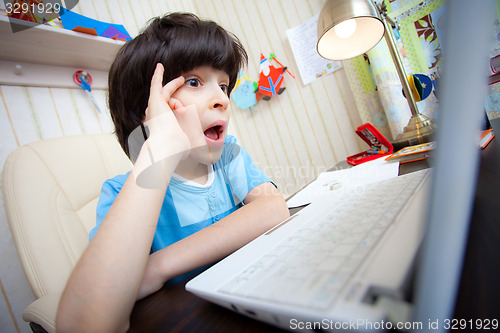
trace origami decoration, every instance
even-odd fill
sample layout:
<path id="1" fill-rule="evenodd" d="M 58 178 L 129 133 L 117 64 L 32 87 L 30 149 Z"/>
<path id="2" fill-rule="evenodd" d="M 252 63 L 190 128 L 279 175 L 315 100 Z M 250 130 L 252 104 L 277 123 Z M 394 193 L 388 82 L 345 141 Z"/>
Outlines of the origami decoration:
<path id="1" fill-rule="evenodd" d="M 276 58 L 274 54 L 271 54 L 269 58 L 265 58 L 261 53 L 260 68 L 260 72 L 258 84 L 257 94 L 257 100 L 263 99 L 268 101 L 273 96 L 281 94 L 285 89 L 284 87 L 281 87 L 284 79 L 284 72 L 287 71 L 294 79 L 294 76 L 288 71 L 286 67 L 281 64 Z M 275 67 L 270 61 L 273 60 L 278 63 L 279 67 Z"/>
<path id="2" fill-rule="evenodd" d="M 82 15 L 73 12 L 62 7 L 61 8 L 61 16 L 60 16 L 64 29 L 71 30 L 98 36 L 105 37 L 117 40 L 125 41 L 131 39 L 131 37 L 124 27 L 123 25 L 107 23 L 92 19 Z"/>
<path id="3" fill-rule="evenodd" d="M 272 96 L 281 94 L 286 89 L 282 85 L 284 78 L 284 72 L 286 71 L 291 77 L 295 78 L 276 58 L 274 54 L 271 54 L 269 58 L 265 58 L 261 53 L 259 81 L 255 82 L 248 77 L 240 73 L 233 92 L 232 92 L 231 96 L 239 108 L 244 109 L 250 108 L 258 103 L 261 99 L 270 100 Z M 275 61 L 279 66 L 278 68 L 274 66 L 271 61 Z"/>
<path id="4" fill-rule="evenodd" d="M 238 107 L 243 110 L 251 107 L 257 104 L 256 89 L 257 91 L 257 83 L 251 80 L 246 76 L 240 73 L 233 92 L 232 92 L 231 96 L 235 102 Z"/>
<path id="5" fill-rule="evenodd" d="M 44 24 L 59 28 L 60 26 L 55 22 L 60 16 L 61 11 L 63 8 L 58 1 L 50 0 L 52 1 L 44 0 L 4 0 L 4 10 L 9 18 L 11 28 L 13 33 L 25 30 L 31 28 L 40 24 Z M 78 0 L 65 0 L 64 2 L 66 7 L 70 9 L 74 7 L 78 2 Z M 16 20 L 23 20 L 34 24 L 19 24 Z"/>
<path id="6" fill-rule="evenodd" d="M 58 7 L 54 8 L 54 4 L 46 4 L 49 10 L 45 10 L 45 5 L 42 0 L 14 0 L 10 2 L 8 7 L 6 7 L 8 17 L 19 19 L 31 22 L 36 23 L 42 24 L 52 20 L 60 16 L 55 12 Z M 4 5 L 7 6 L 8 1 L 4 1 Z"/>
<path id="7" fill-rule="evenodd" d="M 432 91 L 433 85 L 430 77 L 422 74 L 414 74 L 408 76 L 408 79 L 410 86 L 412 94 L 417 102 L 423 100 L 429 96 Z"/>

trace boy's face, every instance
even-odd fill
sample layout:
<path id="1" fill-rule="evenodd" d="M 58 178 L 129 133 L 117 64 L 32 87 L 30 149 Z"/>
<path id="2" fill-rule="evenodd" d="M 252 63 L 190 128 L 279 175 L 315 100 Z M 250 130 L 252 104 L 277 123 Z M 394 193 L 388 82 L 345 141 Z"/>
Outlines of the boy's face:
<path id="1" fill-rule="evenodd" d="M 230 103 L 228 95 L 229 76 L 223 71 L 217 70 L 209 66 L 201 66 L 183 74 L 186 82 L 171 96 L 179 101 L 188 109 L 195 109 L 198 116 L 201 128 L 194 126 L 192 130 L 186 131 L 191 143 L 192 147 L 191 153 L 189 157 L 203 164 L 213 164 L 220 158 L 225 138 L 230 117 Z M 194 119 L 197 115 L 192 115 Z"/>

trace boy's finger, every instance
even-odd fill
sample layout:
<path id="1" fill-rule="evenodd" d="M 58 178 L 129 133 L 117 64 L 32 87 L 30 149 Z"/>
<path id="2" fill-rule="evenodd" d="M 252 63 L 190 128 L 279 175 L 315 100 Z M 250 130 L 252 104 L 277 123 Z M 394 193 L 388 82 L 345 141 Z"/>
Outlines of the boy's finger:
<path id="1" fill-rule="evenodd" d="M 162 86 L 163 80 L 163 73 L 164 69 L 162 64 L 158 63 L 156 66 L 151 82 L 150 93 L 161 93 Z"/>
<path id="2" fill-rule="evenodd" d="M 180 76 L 175 79 L 169 82 L 163 87 L 162 92 L 163 96 L 167 99 L 169 99 L 175 91 L 183 85 L 186 79 L 182 76 Z"/>
<path id="3" fill-rule="evenodd" d="M 172 110 L 176 111 L 175 110 L 183 108 L 183 104 L 178 100 L 174 98 L 170 98 L 168 101 L 168 104 L 171 109 Z"/>

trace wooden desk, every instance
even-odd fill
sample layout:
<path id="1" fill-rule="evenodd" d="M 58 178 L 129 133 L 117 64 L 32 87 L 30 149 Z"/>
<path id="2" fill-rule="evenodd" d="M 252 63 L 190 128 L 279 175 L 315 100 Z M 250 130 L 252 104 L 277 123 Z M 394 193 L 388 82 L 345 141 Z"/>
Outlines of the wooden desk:
<path id="1" fill-rule="evenodd" d="M 481 175 L 478 185 L 478 191 L 473 219 L 473 225 L 469 242 L 469 248 L 476 248 L 476 251 L 468 250 L 465 265 L 466 274 L 463 276 L 457 308 L 457 314 L 463 318 L 493 318 L 492 311 L 499 311 L 496 302 L 500 296 L 500 265 L 489 260 L 497 261 L 500 256 L 500 232 L 499 213 L 497 208 L 500 195 L 500 180 L 498 176 L 500 168 L 500 145 L 496 145 L 495 138 L 482 154 L 482 162 Z M 279 329 L 257 321 L 210 303 L 191 294 L 184 289 L 184 282 L 176 285 L 167 285 L 156 293 L 136 303 L 131 316 L 131 325 L 130 332 L 215 332 L 219 333 L 248 332 L 284 332 Z M 400 174 L 406 173 L 427 167 L 427 161 L 404 164 L 400 166 Z"/>
<path id="2" fill-rule="evenodd" d="M 180 283 L 176 285 L 166 285 L 158 292 L 136 303 L 131 316 L 131 324 L 130 333 L 141 332 L 166 332 L 170 333 L 183 332 L 187 333 L 196 332 L 209 332 L 226 333 L 245 332 L 249 333 L 254 332 L 284 332 L 277 328 L 249 318 L 206 301 L 186 291 L 184 287 L 185 283 Z"/>
<path id="3" fill-rule="evenodd" d="M 500 297 L 500 267 L 499 263 L 500 253 L 500 145 L 499 138 L 495 137 L 481 154 L 481 164 L 478 179 L 475 201 L 472 214 L 466 254 L 464 260 L 462 277 L 455 312 L 455 318 L 468 320 L 475 319 L 500 319 L 499 301 Z"/>

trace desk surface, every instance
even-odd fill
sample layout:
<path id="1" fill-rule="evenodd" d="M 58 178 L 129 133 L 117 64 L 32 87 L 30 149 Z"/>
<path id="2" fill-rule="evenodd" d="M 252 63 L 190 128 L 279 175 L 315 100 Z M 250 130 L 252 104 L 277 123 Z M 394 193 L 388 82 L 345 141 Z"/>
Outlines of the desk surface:
<path id="1" fill-rule="evenodd" d="M 500 192 L 500 142 L 496 136 L 491 143 L 485 148 L 481 155 L 481 164 L 479 172 L 476 194 L 471 221 L 466 254 L 464 260 L 462 275 L 455 312 L 455 318 L 470 320 L 477 319 L 495 318 L 500 320 L 498 300 L 500 299 L 500 266 L 498 262 L 500 255 L 500 208 L 499 204 Z"/>
<path id="2" fill-rule="evenodd" d="M 280 332 L 282 331 L 274 327 L 249 318 L 211 303 L 195 296 L 184 289 L 185 283 L 180 283 L 176 285 L 166 285 L 158 292 L 136 303 L 131 316 L 131 322 L 130 333 L 141 332 L 167 332 L 171 333 L 182 332 L 188 333 L 195 332 L 215 332 L 220 333 L 249 332 Z"/>
<path id="3" fill-rule="evenodd" d="M 477 249 L 468 252 L 464 266 L 467 273 L 463 277 L 457 309 L 457 316 L 465 316 L 469 319 L 474 318 L 492 318 L 489 312 L 496 307 L 490 305 L 500 296 L 499 289 L 500 274 L 498 265 L 492 265 L 490 261 L 485 262 L 484 257 L 491 258 L 499 258 L 500 248 L 500 223 L 493 223 L 492 217 L 498 218 L 494 201 L 500 197 L 500 178 L 497 173 L 500 168 L 500 147 L 494 139 L 482 154 L 482 164 L 487 166 L 481 168 L 482 175 L 479 180 L 473 222 L 469 247 Z M 131 316 L 131 325 L 130 332 L 194 332 L 198 331 L 223 333 L 244 332 L 283 332 L 276 328 L 210 303 L 193 295 L 184 289 L 184 282 L 176 285 L 166 285 L 158 292 L 136 303 Z M 409 172 L 427 167 L 427 162 L 424 161 L 416 164 L 410 163 L 400 165 L 400 175 Z M 495 286 L 491 292 L 483 286 Z M 476 281 L 478 277 L 483 284 L 479 285 Z M 485 247 L 479 246 L 485 242 L 489 245 Z"/>

